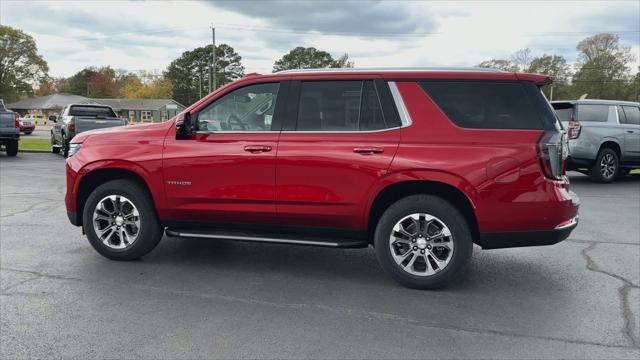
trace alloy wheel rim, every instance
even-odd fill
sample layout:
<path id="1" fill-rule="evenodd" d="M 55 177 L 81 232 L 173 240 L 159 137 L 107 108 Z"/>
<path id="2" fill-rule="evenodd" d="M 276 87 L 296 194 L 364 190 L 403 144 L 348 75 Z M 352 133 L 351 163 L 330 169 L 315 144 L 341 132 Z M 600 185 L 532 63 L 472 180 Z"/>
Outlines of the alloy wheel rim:
<path id="1" fill-rule="evenodd" d="M 112 249 L 119 250 L 123 250 L 130 247 L 138 238 L 140 231 L 140 216 L 138 210 L 132 201 L 125 197 L 120 195 L 109 195 L 98 202 L 93 213 L 93 224 L 95 232 L 101 242 L 106 246 Z"/>
<path id="2" fill-rule="evenodd" d="M 607 153 L 602 157 L 600 165 L 601 170 L 601 174 L 606 178 L 610 178 L 611 177 L 615 174 L 616 166 L 617 166 L 616 161 L 613 155 L 609 153 Z"/>
<path id="3" fill-rule="evenodd" d="M 454 252 L 454 240 L 450 230 L 443 221 L 436 217 L 425 213 L 415 213 L 404 217 L 395 224 L 389 239 L 389 245 L 393 259 L 403 271 L 416 276 L 431 276 L 445 269 L 450 262 Z"/>

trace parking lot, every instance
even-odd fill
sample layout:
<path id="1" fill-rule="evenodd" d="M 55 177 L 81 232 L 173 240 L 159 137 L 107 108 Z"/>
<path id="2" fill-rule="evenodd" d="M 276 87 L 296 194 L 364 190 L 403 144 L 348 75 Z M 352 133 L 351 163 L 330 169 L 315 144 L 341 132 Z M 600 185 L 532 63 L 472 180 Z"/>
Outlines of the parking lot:
<path id="1" fill-rule="evenodd" d="M 64 158 L 50 154 L 20 153 L 17 158 L 10 158 L 0 154 L 0 281 L 0 358 L 72 357 L 83 358 L 333 358 L 640 358 L 640 175 L 609 185 L 594 184 L 581 174 L 571 173 L 572 188 L 581 198 L 581 224 L 568 240 L 555 246 L 484 251 L 477 248 L 465 279 L 442 291 L 417 291 L 400 287 L 381 271 L 372 249 L 341 250 L 166 237 L 152 253 L 140 261 L 122 263 L 107 260 L 93 250 L 79 229 L 68 223 L 63 202 L 65 187 Z"/>

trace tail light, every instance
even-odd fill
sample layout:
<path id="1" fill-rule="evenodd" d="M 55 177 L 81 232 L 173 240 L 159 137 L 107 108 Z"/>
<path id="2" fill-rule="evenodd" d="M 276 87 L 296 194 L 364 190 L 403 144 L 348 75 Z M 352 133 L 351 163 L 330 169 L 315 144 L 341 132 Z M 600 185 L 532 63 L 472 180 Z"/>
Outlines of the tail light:
<path id="1" fill-rule="evenodd" d="M 15 128 L 20 128 L 20 121 L 19 114 L 17 113 L 13 114 L 15 115 L 15 122 L 14 124 Z"/>
<path id="2" fill-rule="evenodd" d="M 540 164 L 545 177 L 555 180 L 560 180 L 566 174 L 566 162 L 568 151 L 567 136 L 562 132 L 545 132 L 540 138 L 537 144 L 537 147 Z"/>
<path id="3" fill-rule="evenodd" d="M 568 124 L 568 138 L 571 139 L 576 139 L 579 137 L 581 130 L 581 126 L 579 122 L 575 121 L 570 121 Z"/>
<path id="4" fill-rule="evenodd" d="M 68 131 L 73 132 L 75 131 L 75 118 L 72 117 L 69 122 L 67 126 Z"/>

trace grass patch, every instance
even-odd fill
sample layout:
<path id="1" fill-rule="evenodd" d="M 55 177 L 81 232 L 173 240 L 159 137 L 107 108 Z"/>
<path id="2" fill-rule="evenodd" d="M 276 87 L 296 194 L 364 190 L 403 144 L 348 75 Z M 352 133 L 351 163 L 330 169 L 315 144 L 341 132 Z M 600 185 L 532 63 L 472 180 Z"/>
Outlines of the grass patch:
<path id="1" fill-rule="evenodd" d="M 19 142 L 19 150 L 24 151 L 34 150 L 43 151 L 50 151 L 51 145 L 50 139 L 44 138 L 46 139 L 36 138 L 26 138 L 22 137 Z"/>

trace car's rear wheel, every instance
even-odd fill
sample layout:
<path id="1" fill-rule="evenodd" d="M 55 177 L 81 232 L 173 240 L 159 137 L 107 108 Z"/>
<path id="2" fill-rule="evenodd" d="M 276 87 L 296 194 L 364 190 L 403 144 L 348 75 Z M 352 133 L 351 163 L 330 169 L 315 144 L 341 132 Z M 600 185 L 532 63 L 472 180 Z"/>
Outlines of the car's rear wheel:
<path id="1" fill-rule="evenodd" d="M 615 151 L 609 148 L 603 148 L 599 152 L 595 163 L 591 169 L 589 175 L 593 181 L 604 183 L 609 183 L 615 180 L 619 171 L 619 161 L 618 156 Z"/>
<path id="2" fill-rule="evenodd" d="M 9 141 L 5 143 L 5 150 L 7 155 L 10 156 L 15 156 L 17 155 L 19 146 L 18 145 L 18 140 L 9 140 Z"/>
<path id="3" fill-rule="evenodd" d="M 83 227 L 92 246 L 102 255 L 113 260 L 132 260 L 140 258 L 153 250 L 162 237 L 162 229 L 158 222 L 153 203 L 147 191 L 134 181 L 123 179 L 110 181 L 97 187 L 89 196 L 85 204 L 83 214 Z"/>
<path id="4" fill-rule="evenodd" d="M 421 289 L 434 289 L 446 286 L 462 274 L 471 256 L 473 245 L 470 229 L 464 217 L 455 206 L 443 199 L 432 195 L 414 195 L 402 199 L 393 204 L 384 212 L 377 225 L 374 239 L 377 256 L 384 270 L 393 278 L 404 286 Z"/>

